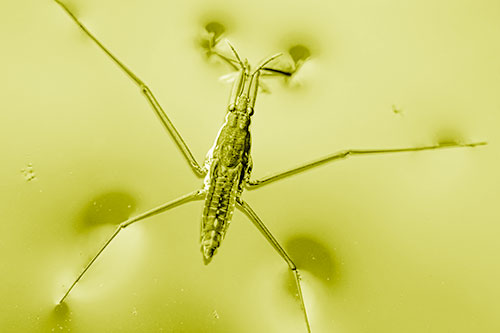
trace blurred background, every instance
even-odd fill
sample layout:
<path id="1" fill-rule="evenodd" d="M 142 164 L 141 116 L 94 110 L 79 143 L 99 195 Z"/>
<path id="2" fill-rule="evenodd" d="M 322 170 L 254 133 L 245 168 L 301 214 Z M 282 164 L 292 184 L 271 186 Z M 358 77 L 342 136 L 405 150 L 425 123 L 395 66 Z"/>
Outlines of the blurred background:
<path id="1" fill-rule="evenodd" d="M 218 78 L 233 71 L 228 65 L 207 56 L 200 40 L 207 37 L 206 25 L 214 22 L 225 28 L 224 34 L 252 64 L 276 52 L 285 52 L 281 65 L 293 64 L 289 49 L 297 45 L 311 54 L 291 79 L 268 78 L 264 81 L 271 93 L 260 93 L 252 126 L 254 178 L 342 149 L 404 147 L 451 141 L 488 141 L 488 146 L 354 158 L 326 165 L 243 194 L 245 198 L 293 257 L 302 272 L 303 290 L 313 332 L 500 332 L 499 209 L 500 43 L 500 2 L 492 0 L 464 1 L 260 1 L 159 1 L 77 0 L 65 2 L 98 38 L 149 85 L 200 162 L 211 147 L 226 110 L 231 85 Z M 211 264 L 204 267 L 198 243 L 202 201 L 188 204 L 125 229 L 75 288 L 64 306 L 55 307 L 55 303 L 120 221 L 201 187 L 201 182 L 192 173 L 168 134 L 164 131 L 138 88 L 86 37 L 54 1 L 19 1 L 2 4 L 0 12 L 2 50 L 0 54 L 0 139 L 2 150 L 0 193 L 0 331 L 5 332 L 305 332 L 303 318 L 287 266 L 242 213 L 236 212 L 224 243 Z"/>

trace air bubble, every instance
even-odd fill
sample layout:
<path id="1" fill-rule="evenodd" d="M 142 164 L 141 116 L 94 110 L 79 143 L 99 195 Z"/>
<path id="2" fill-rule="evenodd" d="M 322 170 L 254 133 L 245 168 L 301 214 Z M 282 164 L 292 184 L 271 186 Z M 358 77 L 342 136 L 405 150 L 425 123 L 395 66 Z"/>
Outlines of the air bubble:
<path id="1" fill-rule="evenodd" d="M 28 163 L 26 166 L 26 168 L 21 169 L 21 173 L 23 173 L 23 175 L 26 181 L 28 181 L 28 182 L 36 179 L 37 178 L 34 170 L 33 167 L 32 163 Z"/>
<path id="2" fill-rule="evenodd" d="M 214 310 L 213 313 L 213 315 L 215 319 L 219 319 L 220 318 L 218 313 L 217 310 Z"/>
<path id="3" fill-rule="evenodd" d="M 392 106 L 392 111 L 395 115 L 396 114 L 402 115 L 403 111 L 398 105 L 394 104 Z"/>

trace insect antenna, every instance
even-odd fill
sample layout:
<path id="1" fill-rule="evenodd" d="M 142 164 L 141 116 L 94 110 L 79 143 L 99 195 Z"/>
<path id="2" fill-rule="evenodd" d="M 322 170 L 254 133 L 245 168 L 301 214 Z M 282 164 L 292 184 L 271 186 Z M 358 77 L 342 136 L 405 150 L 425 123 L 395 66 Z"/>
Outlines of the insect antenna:
<path id="1" fill-rule="evenodd" d="M 258 72 L 263 69 L 265 65 L 266 65 L 273 60 L 283 55 L 283 53 L 278 53 L 276 54 L 271 56 L 262 61 L 260 65 L 256 68 L 252 74 L 253 77 L 257 72 Z"/>
<path id="2" fill-rule="evenodd" d="M 232 44 L 226 38 L 226 42 L 231 49 L 237 60 L 241 67 L 241 68 L 245 68 L 245 66 L 238 53 Z"/>

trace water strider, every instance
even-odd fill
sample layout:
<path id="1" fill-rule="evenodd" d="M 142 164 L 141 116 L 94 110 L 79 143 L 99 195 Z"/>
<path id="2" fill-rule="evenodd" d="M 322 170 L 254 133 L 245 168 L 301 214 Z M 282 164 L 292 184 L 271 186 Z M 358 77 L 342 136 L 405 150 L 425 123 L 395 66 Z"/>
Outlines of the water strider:
<path id="1" fill-rule="evenodd" d="M 483 142 L 473 143 L 450 143 L 416 147 L 387 149 L 354 149 L 337 152 L 292 168 L 271 174 L 261 179 L 251 180 L 252 162 L 250 154 L 251 143 L 250 126 L 259 87 L 260 73 L 267 72 L 274 74 L 290 74 L 277 69 L 264 67 L 282 54 L 273 55 L 264 60 L 253 70 L 246 59 L 242 60 L 232 45 L 228 43 L 236 60 L 217 54 L 224 60 L 238 70 L 238 75 L 233 85 L 224 123 L 220 129 L 214 144 L 208 153 L 205 163 L 201 165 L 196 161 L 189 148 L 160 105 L 148 86 L 110 52 L 74 15 L 61 1 L 54 0 L 67 12 L 72 19 L 139 87 L 163 125 L 173 139 L 194 172 L 200 178 L 204 177 L 204 186 L 199 189 L 122 222 L 73 282 L 59 301 L 60 304 L 67 298 L 71 291 L 99 256 L 123 229 L 139 221 L 194 200 L 205 200 L 201 224 L 201 250 L 204 264 L 209 264 L 221 244 L 231 220 L 235 207 L 243 211 L 271 245 L 287 264 L 294 277 L 298 296 L 301 304 L 307 331 L 312 332 L 302 292 L 300 274 L 294 262 L 247 202 L 242 199 L 242 194 L 245 188 L 255 188 L 298 173 L 325 163 L 357 155 L 418 151 L 454 147 L 471 147 L 487 144 Z"/>

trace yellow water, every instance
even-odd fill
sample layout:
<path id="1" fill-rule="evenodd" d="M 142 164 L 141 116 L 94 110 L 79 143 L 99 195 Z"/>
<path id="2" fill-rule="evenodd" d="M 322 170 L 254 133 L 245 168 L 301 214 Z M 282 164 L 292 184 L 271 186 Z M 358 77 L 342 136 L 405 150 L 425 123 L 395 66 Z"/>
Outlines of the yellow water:
<path id="1" fill-rule="evenodd" d="M 500 46 L 500 3 L 494 0 L 466 1 L 279 1 L 105 1 L 89 0 L 67 2 L 91 30 L 151 87 L 199 161 L 203 159 L 222 121 L 231 86 L 217 78 L 231 71 L 226 65 L 206 62 L 196 41 L 205 22 L 215 20 L 227 26 L 227 36 L 251 63 L 296 44 L 307 46 L 312 54 L 290 86 L 274 80 L 267 81 L 272 93 L 259 95 L 252 127 L 255 177 L 345 148 L 401 147 L 435 143 L 439 140 L 489 141 L 484 147 L 354 158 L 324 166 L 243 194 L 250 204 L 294 258 L 302 272 L 304 294 L 313 332 L 500 332 L 499 202 Z M 54 308 L 58 298 L 120 221 L 201 186 L 135 86 L 75 25 L 54 1 L 5 1 L 0 11 L 1 63 L 0 138 L 2 150 L 0 197 L 0 332 L 305 332 L 301 311 L 285 264 L 241 212 L 237 212 L 222 247 L 210 265 L 204 267 L 198 243 L 202 202 L 191 203 L 124 230 L 69 296 L 65 306 Z"/>

